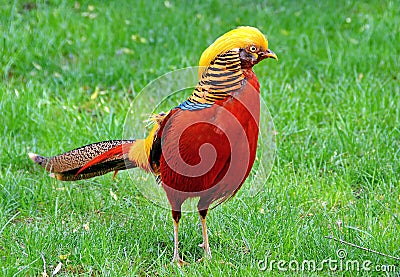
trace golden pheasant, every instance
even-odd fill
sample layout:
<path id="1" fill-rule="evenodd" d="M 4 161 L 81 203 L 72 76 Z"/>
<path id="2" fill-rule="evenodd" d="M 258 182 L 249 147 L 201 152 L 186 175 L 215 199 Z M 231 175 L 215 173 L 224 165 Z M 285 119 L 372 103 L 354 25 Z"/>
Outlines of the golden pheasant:
<path id="1" fill-rule="evenodd" d="M 249 174 L 254 162 L 258 140 L 260 108 L 259 83 L 252 69 L 254 65 L 267 58 L 278 58 L 268 47 L 268 41 L 258 29 L 253 27 L 240 27 L 226 33 L 220 37 L 203 52 L 199 62 L 199 82 L 188 99 L 165 114 L 154 116 L 154 126 L 147 138 L 135 140 L 111 140 L 87 145 L 57 156 L 45 157 L 30 153 L 30 158 L 50 172 L 52 176 L 60 180 L 70 181 L 89 178 L 110 172 L 139 167 L 156 175 L 161 183 L 171 206 L 174 225 L 174 248 L 173 261 L 182 264 L 178 250 L 178 230 L 182 204 L 187 198 L 199 197 L 198 207 L 202 227 L 203 245 L 206 258 L 212 258 L 208 240 L 206 221 L 207 212 L 211 204 L 218 204 L 235 195 Z"/>

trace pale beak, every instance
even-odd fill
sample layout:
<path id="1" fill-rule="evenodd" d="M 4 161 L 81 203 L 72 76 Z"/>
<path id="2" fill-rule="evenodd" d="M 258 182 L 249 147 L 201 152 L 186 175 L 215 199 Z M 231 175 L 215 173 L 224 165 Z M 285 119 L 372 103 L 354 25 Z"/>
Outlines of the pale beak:
<path id="1" fill-rule="evenodd" d="M 278 60 L 278 57 L 277 56 L 272 50 L 268 49 L 264 52 L 260 53 L 259 54 L 265 58 L 272 58 L 276 60 Z"/>

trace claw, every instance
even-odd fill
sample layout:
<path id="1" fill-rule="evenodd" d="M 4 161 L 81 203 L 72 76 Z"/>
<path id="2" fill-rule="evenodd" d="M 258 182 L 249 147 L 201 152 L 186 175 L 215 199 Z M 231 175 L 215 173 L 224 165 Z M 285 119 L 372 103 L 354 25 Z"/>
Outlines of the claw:
<path id="1" fill-rule="evenodd" d="M 181 267 L 187 265 L 188 263 L 184 261 L 180 258 L 179 257 L 177 258 L 174 257 L 172 261 L 171 260 L 171 264 L 175 264 L 179 267 Z"/>
<path id="2" fill-rule="evenodd" d="M 210 250 L 209 247 L 206 251 L 205 249 L 204 255 L 205 259 L 210 260 L 212 259 L 212 255 Z"/>

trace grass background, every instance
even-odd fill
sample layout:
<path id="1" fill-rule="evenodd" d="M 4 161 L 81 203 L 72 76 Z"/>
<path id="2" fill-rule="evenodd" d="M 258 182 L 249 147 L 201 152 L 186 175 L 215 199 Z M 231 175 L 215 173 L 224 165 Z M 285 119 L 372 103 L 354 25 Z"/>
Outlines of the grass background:
<path id="1" fill-rule="evenodd" d="M 400 209 L 400 91 L 399 87 L 400 29 L 400 6 L 391 1 L 273 1 L 250 3 L 246 1 L 123 1 L 3 1 L 0 5 L 1 54 L 0 59 L 0 131 L 2 136 L 0 154 L 0 276 L 36 276 L 45 272 L 50 275 L 59 262 L 63 263 L 58 276 L 95 276 L 238 275 L 245 276 L 295 274 L 276 270 L 260 271 L 259 262 L 265 259 L 292 261 L 338 259 L 336 252 L 343 248 L 347 253 L 345 260 L 371 261 L 373 265 L 396 265 L 397 271 L 386 275 L 399 275 L 400 261 L 325 239 L 329 235 L 385 253 L 399 257 Z M 254 68 L 261 84 L 263 96 L 273 117 L 277 131 L 277 156 L 272 172 L 263 192 L 255 198 L 247 197 L 245 188 L 232 200 L 213 210 L 208 218 L 213 260 L 208 263 L 195 263 L 203 254 L 198 245 L 202 239 L 196 214 L 184 215 L 180 231 L 181 255 L 191 264 L 181 269 L 170 265 L 173 249 L 173 236 L 170 212 L 153 205 L 141 195 L 126 173 L 120 173 L 114 181 L 109 175 L 85 181 L 64 183 L 51 179 L 28 159 L 27 152 L 53 155 L 92 142 L 121 137 L 126 111 L 137 93 L 154 78 L 175 69 L 196 65 L 201 52 L 218 36 L 239 25 L 258 26 L 269 38 L 270 46 L 279 56 L 279 62 L 267 61 Z M 377 275 L 386 273 L 330 270 L 326 267 L 321 271 L 296 272 L 310 275 Z M 110 190 L 118 196 L 117 201 L 111 196 Z"/>

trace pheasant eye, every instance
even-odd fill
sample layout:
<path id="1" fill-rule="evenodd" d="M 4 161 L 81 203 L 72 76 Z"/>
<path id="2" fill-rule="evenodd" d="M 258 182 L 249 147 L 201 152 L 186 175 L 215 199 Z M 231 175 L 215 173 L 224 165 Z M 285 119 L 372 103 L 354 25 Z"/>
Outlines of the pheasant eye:
<path id="1" fill-rule="evenodd" d="M 257 51 L 257 47 L 253 45 L 254 46 L 250 46 L 249 50 L 252 52 L 256 52 Z"/>

